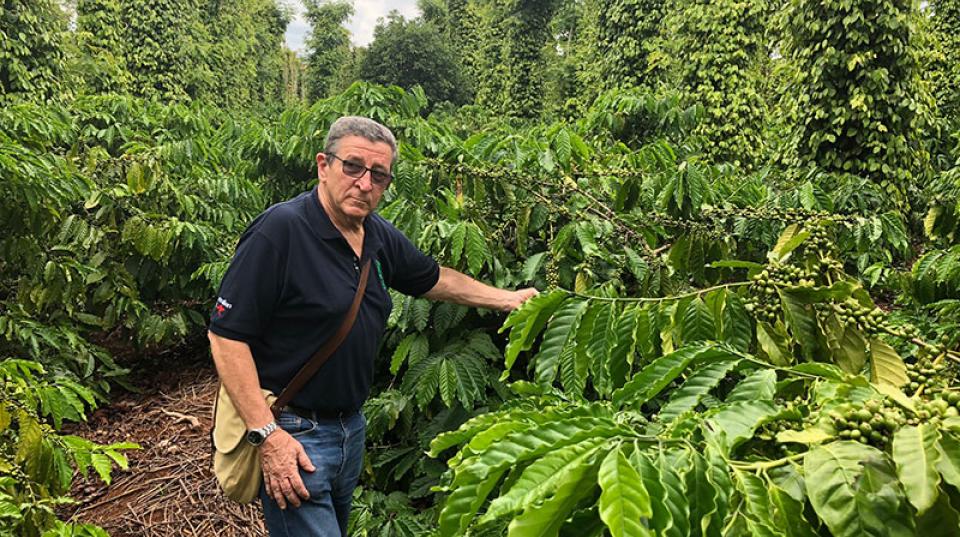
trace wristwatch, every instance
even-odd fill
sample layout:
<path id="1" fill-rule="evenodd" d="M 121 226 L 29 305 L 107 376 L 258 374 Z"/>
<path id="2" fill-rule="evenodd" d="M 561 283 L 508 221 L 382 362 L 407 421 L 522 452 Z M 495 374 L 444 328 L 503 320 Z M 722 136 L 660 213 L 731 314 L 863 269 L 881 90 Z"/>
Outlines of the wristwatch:
<path id="1" fill-rule="evenodd" d="M 246 435 L 246 440 L 251 444 L 255 446 L 259 446 L 263 444 L 267 437 L 279 428 L 275 421 L 272 421 L 260 428 L 249 430 Z"/>

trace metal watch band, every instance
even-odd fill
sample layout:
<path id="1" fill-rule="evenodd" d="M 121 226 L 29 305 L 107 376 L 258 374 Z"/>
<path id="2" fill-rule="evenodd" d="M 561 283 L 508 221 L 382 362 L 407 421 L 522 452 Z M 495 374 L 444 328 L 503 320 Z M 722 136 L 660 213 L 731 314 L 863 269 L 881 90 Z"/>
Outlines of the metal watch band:
<path id="1" fill-rule="evenodd" d="M 272 421 L 260 428 L 253 429 L 248 432 L 248 439 L 253 445 L 261 445 L 269 435 L 278 429 L 277 421 Z M 253 439 L 259 440 L 257 442 Z"/>

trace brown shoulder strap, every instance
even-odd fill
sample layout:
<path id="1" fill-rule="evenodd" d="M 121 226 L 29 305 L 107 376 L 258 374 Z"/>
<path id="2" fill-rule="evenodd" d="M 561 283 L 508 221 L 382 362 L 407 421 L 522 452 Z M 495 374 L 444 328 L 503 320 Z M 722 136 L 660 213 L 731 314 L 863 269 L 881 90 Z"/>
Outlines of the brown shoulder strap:
<path id="1" fill-rule="evenodd" d="M 362 269 L 359 284 L 352 303 L 344 320 L 335 334 L 328 340 L 324 344 L 298 372 L 284 389 L 276 400 L 271 406 L 271 410 L 274 416 L 278 418 L 283 409 L 303 387 L 319 370 L 340 345 L 353 327 L 366 288 L 372 260 L 368 259 Z"/>

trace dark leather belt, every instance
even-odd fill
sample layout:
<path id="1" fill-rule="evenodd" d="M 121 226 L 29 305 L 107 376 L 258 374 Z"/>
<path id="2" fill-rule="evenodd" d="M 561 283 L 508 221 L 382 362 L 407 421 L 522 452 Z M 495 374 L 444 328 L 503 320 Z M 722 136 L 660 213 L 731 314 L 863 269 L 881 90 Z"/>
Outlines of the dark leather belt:
<path id="1" fill-rule="evenodd" d="M 340 419 L 351 417 L 357 413 L 357 410 L 344 410 L 340 411 L 334 410 L 317 410 L 291 405 L 284 406 L 284 411 L 292 413 L 303 418 L 313 420 L 311 421 Z"/>

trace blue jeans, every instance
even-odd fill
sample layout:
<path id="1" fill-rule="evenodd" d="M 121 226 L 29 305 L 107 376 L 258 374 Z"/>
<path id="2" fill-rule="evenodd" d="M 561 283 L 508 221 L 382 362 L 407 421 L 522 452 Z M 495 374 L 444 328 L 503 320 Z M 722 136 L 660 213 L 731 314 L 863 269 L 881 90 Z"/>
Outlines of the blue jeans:
<path id="1" fill-rule="evenodd" d="M 313 473 L 301 470 L 300 474 L 310 495 L 298 508 L 288 504 L 286 510 L 281 510 L 273 499 L 266 496 L 265 487 L 261 485 L 260 496 L 267 528 L 271 537 L 345 537 L 354 489 L 357 485 L 363 462 L 365 431 L 365 419 L 361 413 L 341 418 L 311 420 L 285 411 L 277 421 L 278 425 L 301 443 L 316 469 Z"/>

